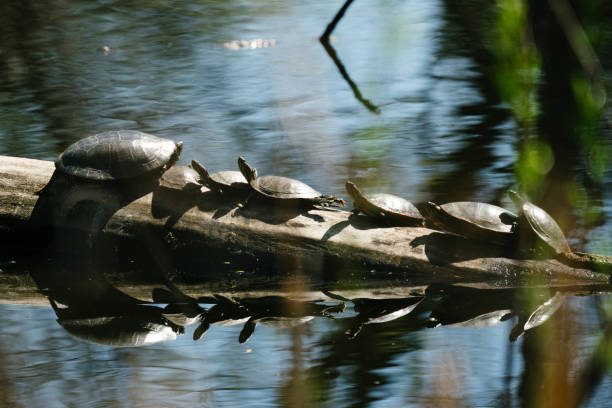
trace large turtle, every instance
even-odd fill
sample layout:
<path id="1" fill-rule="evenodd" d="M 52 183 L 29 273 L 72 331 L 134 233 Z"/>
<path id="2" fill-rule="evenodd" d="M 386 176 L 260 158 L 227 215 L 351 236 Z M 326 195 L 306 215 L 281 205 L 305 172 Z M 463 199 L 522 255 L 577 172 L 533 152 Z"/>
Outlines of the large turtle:
<path id="1" fill-rule="evenodd" d="M 240 171 L 230 170 L 222 171 L 210 174 L 202 164 L 196 160 L 192 160 L 191 164 L 193 169 L 199 174 L 201 182 L 207 186 L 212 190 L 222 194 L 241 193 L 245 193 L 249 191 L 250 187 L 245 178 Z"/>
<path id="2" fill-rule="evenodd" d="M 604 256 L 573 252 L 570 247 L 564 234 L 557 222 L 543 209 L 530 202 L 514 191 L 509 191 L 509 195 L 512 200 L 519 209 L 519 218 L 518 222 L 520 238 L 527 241 L 530 250 L 534 250 L 539 253 L 545 255 L 552 253 L 555 258 L 564 263 L 571 266 L 590 269 L 597 268 L 609 268 L 610 266 L 608 258 Z"/>
<path id="3" fill-rule="evenodd" d="M 243 175 L 253 190 L 261 196 L 267 198 L 277 200 L 281 200 L 286 203 L 313 205 L 326 207 L 331 206 L 335 207 L 344 205 L 344 201 L 340 198 L 329 195 L 324 195 L 301 181 L 281 176 L 268 176 L 258 177 L 257 170 L 248 164 L 243 157 L 239 157 L 238 161 L 238 165 Z"/>
<path id="4" fill-rule="evenodd" d="M 182 142 L 175 142 L 138 131 L 121 130 L 100 133 L 77 141 L 60 154 L 55 163 L 57 169 L 66 175 L 93 181 L 110 181 L 127 179 L 147 174 L 159 175 L 172 166 L 177 160 L 182 150 Z"/>
<path id="5" fill-rule="evenodd" d="M 517 216 L 505 209 L 491 204 L 479 202 L 455 202 L 439 205 L 428 201 L 423 210 L 428 220 L 443 230 L 467 237 L 503 245 L 509 245 L 515 243 L 515 229 Z"/>
<path id="6" fill-rule="evenodd" d="M 121 130 L 97 134 L 77 141 L 60 154 L 55 163 L 56 169 L 49 183 L 42 189 L 37 192 L 41 197 L 30 219 L 33 225 L 59 225 L 82 230 L 87 232 L 86 242 L 93 247 L 94 239 L 114 212 L 127 203 L 149 192 L 157 186 L 160 175 L 176 162 L 182 150 L 182 142 L 175 142 L 137 131 Z"/>
<path id="7" fill-rule="evenodd" d="M 409 201 L 401 197 L 392 194 L 382 193 L 374 194 L 366 196 L 353 182 L 347 181 L 345 185 L 347 191 L 354 201 L 355 213 L 361 212 L 371 217 L 379 219 L 390 224 L 422 226 L 424 222 L 424 218 L 416 207 Z"/>

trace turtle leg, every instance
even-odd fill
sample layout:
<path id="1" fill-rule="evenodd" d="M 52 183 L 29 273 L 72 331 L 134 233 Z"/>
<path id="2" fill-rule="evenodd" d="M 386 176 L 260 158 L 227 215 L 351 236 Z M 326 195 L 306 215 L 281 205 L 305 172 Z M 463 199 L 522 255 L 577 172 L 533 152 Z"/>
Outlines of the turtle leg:
<path id="1" fill-rule="evenodd" d="M 246 197 L 245 199 L 237 203 L 237 210 L 231 215 L 234 216 L 239 215 L 247 206 L 251 201 L 250 202 L 254 194 L 252 190 Z"/>
<path id="2" fill-rule="evenodd" d="M 316 198 L 317 204 L 318 204 L 325 207 L 331 206 L 329 207 L 337 207 L 344 206 L 345 204 L 344 200 L 331 195 L 323 195 Z"/>

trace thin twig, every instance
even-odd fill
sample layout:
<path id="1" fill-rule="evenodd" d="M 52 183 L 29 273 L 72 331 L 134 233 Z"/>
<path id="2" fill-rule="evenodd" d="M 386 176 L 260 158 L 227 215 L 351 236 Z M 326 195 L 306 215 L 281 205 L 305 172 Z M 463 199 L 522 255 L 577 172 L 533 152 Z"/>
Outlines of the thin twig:
<path id="1" fill-rule="evenodd" d="M 332 21 L 328 25 L 326 29 L 320 38 L 320 42 L 329 42 L 329 37 L 331 33 L 335 28 L 339 21 L 341 19 L 348 8 L 353 1 L 354 0 L 347 0 L 337 13 Z"/>

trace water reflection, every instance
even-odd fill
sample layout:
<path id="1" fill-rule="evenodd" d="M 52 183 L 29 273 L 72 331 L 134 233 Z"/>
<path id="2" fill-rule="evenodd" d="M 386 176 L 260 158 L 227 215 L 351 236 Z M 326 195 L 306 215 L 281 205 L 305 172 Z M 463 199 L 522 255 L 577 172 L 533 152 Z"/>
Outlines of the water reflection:
<path id="1" fill-rule="evenodd" d="M 604 379 L 603 359 L 610 346 L 606 326 L 610 314 L 603 303 L 596 307 L 601 313 L 593 316 L 592 303 L 609 300 L 610 285 L 548 288 L 498 288 L 437 284 L 426 287 L 384 287 L 362 291 L 358 294 L 335 288 L 328 291 L 262 295 L 246 293 L 200 294 L 187 286 L 157 286 L 150 292 L 154 305 L 119 290 L 100 274 L 84 269 L 69 271 L 59 265 L 33 270 L 32 277 L 54 307 L 57 323 L 50 313 L 40 313 L 28 330 L 30 336 L 60 339 L 66 359 L 86 362 L 93 358 L 116 361 L 119 357 L 109 351 L 111 346 L 140 345 L 151 331 L 157 340 L 174 338 L 173 342 L 148 344 L 128 362 L 118 359 L 120 375 L 128 375 L 125 370 L 136 370 L 143 373 L 154 367 L 161 382 L 153 388 L 162 395 L 183 394 L 180 390 L 197 389 L 198 398 L 237 400 L 259 388 L 253 397 L 259 401 L 277 398 L 283 405 L 294 399 L 319 404 L 332 400 L 341 405 L 368 405 L 408 400 L 421 406 L 450 398 L 457 403 L 488 402 L 505 392 L 510 400 L 535 398 L 540 390 L 535 386 L 554 373 L 557 384 L 569 384 L 586 397 L 598 398 Z M 10 376 L 18 378 L 24 373 L 12 363 L 14 350 L 32 346 L 30 342 L 9 342 L 21 325 L 16 324 L 2 329 L 0 341 L 10 347 L 7 369 Z M 571 374 L 573 361 L 585 361 L 583 382 Z M 7 310 L 7 319 L 24 319 L 25 308 Z M 33 364 L 46 353 L 38 352 L 23 356 Z M 542 371 L 543 357 L 554 368 L 554 372 Z M 557 373 L 556 361 L 566 361 L 563 373 Z M 83 344 L 92 344 L 92 357 L 83 351 Z M 58 360 L 50 363 L 58 368 L 67 363 Z M 207 378 L 204 388 L 195 378 Z M 241 342 L 247 340 L 248 348 L 241 348 Z M 236 396 L 224 395 L 231 388 Z M 72 341 L 64 340 L 69 332 L 73 337 Z M 17 400 L 28 401 L 16 392 Z M 98 380 L 108 374 L 96 373 Z M 545 350 L 552 341 L 554 349 Z M 184 376 L 176 370 L 187 370 Z"/>

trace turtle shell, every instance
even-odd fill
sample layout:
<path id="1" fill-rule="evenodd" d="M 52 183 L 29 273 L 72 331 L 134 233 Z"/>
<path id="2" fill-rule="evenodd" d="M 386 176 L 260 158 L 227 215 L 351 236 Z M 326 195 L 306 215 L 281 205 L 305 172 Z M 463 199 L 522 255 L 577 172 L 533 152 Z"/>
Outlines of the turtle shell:
<path id="1" fill-rule="evenodd" d="M 284 199 L 313 199 L 321 196 L 321 193 L 304 183 L 298 180 L 281 176 L 265 176 L 257 178 L 251 182 L 251 187 L 263 195 L 273 198 Z"/>
<path id="2" fill-rule="evenodd" d="M 184 191 L 198 190 L 203 186 L 200 182 L 200 176 L 193 168 L 186 166 L 174 166 L 163 174 L 160 180 L 160 186 L 167 189 L 173 190 Z"/>
<path id="3" fill-rule="evenodd" d="M 345 186 L 347 191 L 354 201 L 355 210 L 362 212 L 371 217 L 380 217 L 397 222 L 415 224 L 423 224 L 424 218 L 416 207 L 409 201 L 401 197 L 392 194 L 382 193 L 368 195 L 364 195 L 360 189 L 351 181 L 347 181 Z"/>
<path id="4" fill-rule="evenodd" d="M 499 243 L 508 243 L 514 238 L 515 222 L 518 217 L 509 211 L 501 207 L 486 203 L 478 202 L 454 202 L 440 205 L 430 202 L 426 206 L 427 218 L 431 220 L 434 224 L 444 230 L 471 238 L 492 240 Z"/>
<path id="5" fill-rule="evenodd" d="M 248 189 L 248 184 L 242 173 L 238 171 L 227 170 L 213 173 L 210 177 L 214 182 L 221 186 L 226 188 L 229 187 L 233 189 Z"/>
<path id="6" fill-rule="evenodd" d="M 201 181 L 209 187 L 214 190 L 221 193 L 231 191 L 249 191 L 249 185 L 240 171 L 231 171 L 231 170 L 216 172 L 218 173 L 209 174 L 206 168 L 201 163 L 196 160 L 192 160 L 192 167 L 199 173 Z"/>
<path id="7" fill-rule="evenodd" d="M 101 133 L 81 139 L 70 146 L 59 156 L 55 163 L 57 169 L 71 176 L 98 181 L 104 181 L 131 178 L 157 170 L 162 171 L 170 167 L 178 158 L 182 149 L 182 144 L 137 131 L 122 130 Z"/>
<path id="8" fill-rule="evenodd" d="M 546 211 L 524 199 L 514 191 L 509 191 L 510 196 L 519 209 L 522 224 L 527 224 L 536 236 L 548 246 L 554 250 L 556 254 L 570 253 L 571 250 L 563 232 L 557 223 Z"/>

